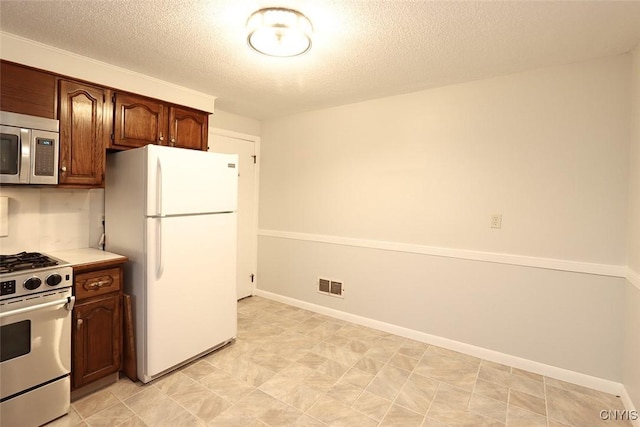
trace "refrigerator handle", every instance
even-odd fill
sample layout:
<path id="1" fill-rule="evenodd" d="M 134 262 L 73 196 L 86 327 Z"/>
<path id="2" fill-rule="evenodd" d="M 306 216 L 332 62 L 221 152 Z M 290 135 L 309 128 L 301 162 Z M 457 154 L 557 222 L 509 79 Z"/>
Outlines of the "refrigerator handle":
<path id="1" fill-rule="evenodd" d="M 162 167 L 160 158 L 157 159 L 156 184 L 156 215 L 162 217 Z"/>
<path id="2" fill-rule="evenodd" d="M 162 250 L 162 219 L 158 217 L 156 220 L 156 242 L 157 248 L 156 246 L 157 268 L 157 277 L 159 278 L 162 276 L 164 267 L 163 265 Z"/>

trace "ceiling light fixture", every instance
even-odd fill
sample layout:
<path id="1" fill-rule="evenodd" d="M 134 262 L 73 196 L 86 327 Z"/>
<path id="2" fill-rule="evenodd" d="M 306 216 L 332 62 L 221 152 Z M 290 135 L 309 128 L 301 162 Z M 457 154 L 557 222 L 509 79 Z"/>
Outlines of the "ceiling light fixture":
<path id="1" fill-rule="evenodd" d="M 308 51 L 311 47 L 311 36 L 313 28 L 308 18 L 298 11 L 284 8 L 266 8 L 254 12 L 249 18 L 247 22 L 248 36 L 247 40 L 250 47 L 259 52 L 266 55 L 280 57 L 290 57 L 300 55 Z"/>

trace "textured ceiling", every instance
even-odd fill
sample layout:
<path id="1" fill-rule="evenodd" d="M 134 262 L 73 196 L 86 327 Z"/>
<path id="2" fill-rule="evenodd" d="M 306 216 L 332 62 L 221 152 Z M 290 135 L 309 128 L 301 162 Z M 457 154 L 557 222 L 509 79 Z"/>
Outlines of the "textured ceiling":
<path id="1" fill-rule="evenodd" d="M 573 1 L 453 2 L 394 0 L 222 0 L 14 1 L 0 0 L 0 30 L 168 81 L 218 97 L 215 108 L 259 119 L 270 118 L 293 113 L 537 68 L 627 52 L 640 42 L 640 1 Z M 306 55 L 293 58 L 272 58 L 259 55 L 246 45 L 245 22 L 252 12 L 267 5 L 295 8 L 309 17 L 314 26 L 313 47 Z"/>

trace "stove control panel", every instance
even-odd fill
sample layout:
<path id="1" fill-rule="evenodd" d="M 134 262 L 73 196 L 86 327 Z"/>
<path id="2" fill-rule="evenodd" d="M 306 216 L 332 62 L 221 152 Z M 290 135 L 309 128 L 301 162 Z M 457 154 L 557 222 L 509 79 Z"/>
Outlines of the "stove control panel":
<path id="1" fill-rule="evenodd" d="M 13 294 L 16 292 L 16 281 L 14 280 L 7 280 L 9 281 L 4 281 L 0 282 L 0 296 L 8 295 Z"/>

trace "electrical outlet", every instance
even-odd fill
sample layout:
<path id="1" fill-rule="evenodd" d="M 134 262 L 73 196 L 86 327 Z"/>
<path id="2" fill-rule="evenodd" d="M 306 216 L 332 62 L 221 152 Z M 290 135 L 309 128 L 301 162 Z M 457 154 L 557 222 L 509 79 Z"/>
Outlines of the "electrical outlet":
<path id="1" fill-rule="evenodd" d="M 502 215 L 500 214 L 493 214 L 491 217 L 491 228 L 493 228 L 500 229 L 502 224 Z"/>

